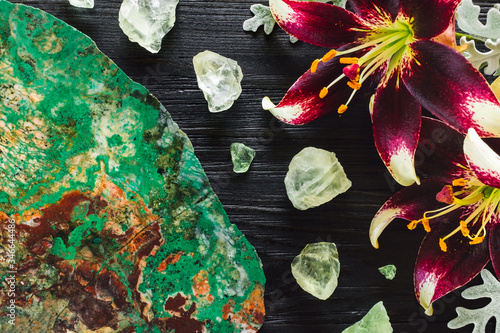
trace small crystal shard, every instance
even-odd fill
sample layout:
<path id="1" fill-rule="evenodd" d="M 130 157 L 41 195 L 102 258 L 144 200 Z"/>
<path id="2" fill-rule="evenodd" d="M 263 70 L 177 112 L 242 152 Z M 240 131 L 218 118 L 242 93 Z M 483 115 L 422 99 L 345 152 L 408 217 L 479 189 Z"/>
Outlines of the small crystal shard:
<path id="1" fill-rule="evenodd" d="M 382 301 L 380 301 L 372 307 L 369 311 L 361 320 L 357 322 L 353 325 L 342 331 L 342 333 L 392 333 L 393 331 L 390 321 L 385 308 Z"/>
<path id="2" fill-rule="evenodd" d="M 351 187 L 352 183 L 347 177 L 341 165 L 336 157 L 335 153 L 312 147 L 307 147 L 294 156 L 289 166 L 289 170 L 285 178 L 285 184 L 288 197 L 296 209 L 304 210 L 321 205 L 331 200 L 338 195 L 345 192 Z"/>
<path id="3" fill-rule="evenodd" d="M 83 8 L 93 8 L 94 6 L 94 0 L 69 0 L 69 3 L 73 6 Z"/>
<path id="4" fill-rule="evenodd" d="M 294 277 L 303 290 L 320 299 L 325 300 L 331 296 L 338 284 L 338 278 L 340 271 L 340 263 L 338 259 L 337 247 L 334 243 L 324 242 L 308 244 L 297 257 L 295 257 L 291 265 L 291 270 Z"/>
<path id="5" fill-rule="evenodd" d="M 243 77 L 241 69 L 235 60 L 230 59 L 213 52 L 207 50 L 198 54 L 193 58 L 193 62 L 199 88 L 203 91 L 204 96 L 208 103 L 209 112 L 219 112 L 229 109 L 240 95 L 242 91 L 240 83 Z"/>
<path id="6" fill-rule="evenodd" d="M 378 268 L 379 272 L 387 278 L 385 279 L 392 280 L 393 280 L 396 275 L 396 266 L 391 264 L 390 265 L 386 265 L 382 267 Z"/>
<path id="7" fill-rule="evenodd" d="M 156 53 L 160 50 L 162 38 L 173 28 L 176 19 L 175 12 L 178 0 L 124 0 L 119 11 L 119 24 L 124 33 L 128 36 L 131 41 L 137 43 L 152 53 Z"/>
<path id="8" fill-rule="evenodd" d="M 241 143 L 231 143 L 231 154 L 233 165 L 233 171 L 236 173 L 244 173 L 249 170 L 250 165 L 253 160 L 255 156 L 255 150 Z"/>

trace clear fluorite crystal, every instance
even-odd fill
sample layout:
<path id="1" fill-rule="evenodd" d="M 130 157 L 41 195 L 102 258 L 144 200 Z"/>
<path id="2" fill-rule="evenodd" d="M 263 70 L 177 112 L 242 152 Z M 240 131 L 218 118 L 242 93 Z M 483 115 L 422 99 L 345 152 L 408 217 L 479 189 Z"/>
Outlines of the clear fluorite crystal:
<path id="1" fill-rule="evenodd" d="M 94 6 L 94 0 L 69 0 L 69 3 L 73 6 L 83 8 L 93 8 Z"/>
<path id="2" fill-rule="evenodd" d="M 249 170 L 250 165 L 253 160 L 255 156 L 255 150 L 241 143 L 232 143 L 230 151 L 231 151 L 231 155 L 233 164 L 233 171 L 236 173 L 244 173 Z"/>
<path id="3" fill-rule="evenodd" d="M 340 263 L 338 259 L 337 246 L 333 243 L 323 242 L 308 244 L 297 257 L 295 257 L 291 265 L 291 270 L 294 277 L 303 290 L 320 299 L 325 300 L 332 295 L 338 284 L 338 278 L 340 271 Z"/>
<path id="4" fill-rule="evenodd" d="M 199 88 L 203 91 L 204 96 L 208 103 L 209 112 L 219 112 L 229 109 L 240 95 L 242 91 L 241 82 L 243 75 L 240 67 L 235 60 L 230 59 L 213 52 L 206 50 L 193 57 L 193 62 Z"/>
<path id="5" fill-rule="evenodd" d="M 396 269 L 395 265 L 389 264 L 391 265 L 388 265 L 378 268 L 379 272 L 387 278 L 385 279 L 393 280 L 396 275 Z"/>
<path id="6" fill-rule="evenodd" d="M 132 42 L 136 42 L 152 53 L 156 53 L 160 50 L 162 38 L 171 30 L 175 22 L 175 10 L 179 0 L 124 0 L 119 11 L 119 24 L 124 33 L 127 35 Z"/>
<path id="7" fill-rule="evenodd" d="M 341 333 L 392 333 L 393 331 L 390 321 L 385 308 L 382 301 L 380 301 L 372 307 L 366 315 L 362 319 L 346 329 Z"/>
<path id="8" fill-rule="evenodd" d="M 312 147 L 306 147 L 294 157 L 289 166 L 289 170 L 285 178 L 285 184 L 288 197 L 296 209 L 304 210 L 321 205 L 331 200 L 338 195 L 345 192 L 351 187 L 352 183 L 347 177 L 341 165 L 336 157 L 335 153 Z"/>

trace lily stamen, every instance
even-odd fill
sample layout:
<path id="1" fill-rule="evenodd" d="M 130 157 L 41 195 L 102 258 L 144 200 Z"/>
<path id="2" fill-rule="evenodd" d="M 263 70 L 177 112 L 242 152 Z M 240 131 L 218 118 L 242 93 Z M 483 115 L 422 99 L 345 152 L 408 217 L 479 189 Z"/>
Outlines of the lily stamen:
<path id="1" fill-rule="evenodd" d="M 465 186 L 468 182 L 463 178 L 457 178 L 459 179 L 454 179 L 452 182 L 452 186 L 456 186 L 461 187 Z"/>
<path id="2" fill-rule="evenodd" d="M 470 231 L 467 227 L 467 222 L 466 224 L 464 220 L 460 221 L 460 225 L 461 231 L 463 236 L 465 237 L 469 236 L 470 232 Z"/>
<path id="3" fill-rule="evenodd" d="M 354 90 L 359 90 L 361 88 L 361 84 L 358 82 L 353 81 L 349 81 L 348 80 L 347 85 Z"/>
<path id="4" fill-rule="evenodd" d="M 339 62 L 342 64 L 358 64 L 358 61 L 359 59 L 355 57 L 343 57 L 339 59 Z"/>

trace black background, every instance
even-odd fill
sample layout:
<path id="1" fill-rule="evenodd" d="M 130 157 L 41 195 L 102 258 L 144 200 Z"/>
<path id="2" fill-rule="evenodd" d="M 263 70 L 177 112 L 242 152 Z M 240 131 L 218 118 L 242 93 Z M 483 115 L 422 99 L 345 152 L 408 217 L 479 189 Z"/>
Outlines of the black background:
<path id="1" fill-rule="evenodd" d="M 177 8 L 177 23 L 164 39 L 159 54 L 152 54 L 128 40 L 119 27 L 118 14 L 121 1 L 97 0 L 94 9 L 73 8 L 67 1 L 58 0 L 40 1 L 15 1 L 42 9 L 72 25 L 92 38 L 100 49 L 134 80 L 146 86 L 162 103 L 191 140 L 202 165 L 230 218 L 254 245 L 262 261 L 267 280 L 265 296 L 267 314 L 261 333 L 280 332 L 339 332 L 359 320 L 378 301 L 383 300 L 395 332 L 408 333 L 472 332 L 472 326 L 459 330 L 449 330 L 445 324 L 456 316 L 455 306 L 471 307 L 487 304 L 487 300 L 473 302 L 462 299 L 458 291 L 450 294 L 435 303 L 435 316 L 427 317 L 415 298 L 413 290 L 413 267 L 420 242 L 425 233 L 422 229 L 408 231 L 405 221 L 394 221 L 380 237 L 380 250 L 372 249 L 368 236 L 368 229 L 372 218 L 379 208 L 398 188 L 383 165 L 374 146 L 367 99 L 351 105 L 343 117 L 333 114 L 303 126 L 283 125 L 261 107 L 261 98 L 267 95 L 277 104 L 291 84 L 309 67 L 311 62 L 329 50 L 301 42 L 291 44 L 287 35 L 278 27 L 267 37 L 261 27 L 257 33 L 244 32 L 242 23 L 253 16 L 249 9 L 254 2 L 250 0 L 212 1 L 181 0 Z M 296 210 L 287 198 L 283 181 L 291 158 L 307 145 L 322 148 L 336 153 L 353 185 L 348 192 L 319 207 L 305 211 Z M 229 111 L 210 114 L 202 93 L 198 88 L 191 57 L 207 49 L 236 60 L 244 73 L 242 94 Z M 303 291 L 291 276 L 290 263 L 306 244 L 320 241 L 332 241 L 338 246 L 341 265 L 339 286 L 328 300 L 322 301 Z M 232 142 L 241 142 L 255 149 L 257 154 L 248 174 L 233 174 L 229 150 Z M 387 264 L 395 264 L 398 270 L 394 281 L 386 280 L 376 269 Z M 481 283 L 479 277 L 468 285 Z M 495 331 L 490 322 L 489 331 Z"/>

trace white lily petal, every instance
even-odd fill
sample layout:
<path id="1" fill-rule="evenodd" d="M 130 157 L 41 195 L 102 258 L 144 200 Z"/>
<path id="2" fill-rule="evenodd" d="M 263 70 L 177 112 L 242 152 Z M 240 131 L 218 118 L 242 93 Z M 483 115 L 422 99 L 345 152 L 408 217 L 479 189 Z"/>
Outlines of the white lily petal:
<path id="1" fill-rule="evenodd" d="M 385 204 L 376 214 L 371 223 L 369 231 L 369 235 L 372 246 L 377 249 L 379 248 L 378 238 L 389 224 L 404 210 L 399 207 L 385 208 Z"/>
<path id="2" fill-rule="evenodd" d="M 481 182 L 492 187 L 500 188 L 500 156 L 487 145 L 479 136 L 474 129 L 470 128 L 464 142 L 464 153 L 470 168 Z"/>
<path id="3" fill-rule="evenodd" d="M 401 150 L 391 156 L 390 161 L 388 168 L 395 180 L 400 184 L 404 186 L 409 186 L 416 182 L 418 184 L 420 184 L 420 181 L 415 171 L 413 154 L 410 152 L 405 150 Z"/>

